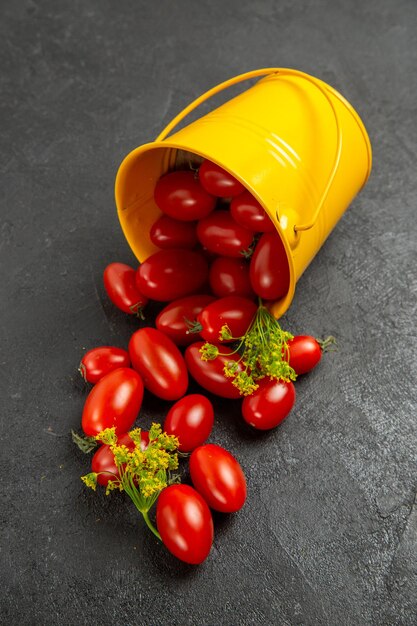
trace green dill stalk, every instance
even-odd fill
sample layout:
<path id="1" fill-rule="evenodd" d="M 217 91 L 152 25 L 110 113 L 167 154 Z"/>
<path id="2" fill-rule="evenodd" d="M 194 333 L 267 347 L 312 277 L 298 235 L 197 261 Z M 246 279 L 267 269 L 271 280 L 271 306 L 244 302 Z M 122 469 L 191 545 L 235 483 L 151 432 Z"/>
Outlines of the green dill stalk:
<path id="1" fill-rule="evenodd" d="M 134 449 L 130 450 L 124 445 L 118 445 L 118 439 L 115 431 L 115 427 L 106 429 L 97 435 L 95 439 L 109 446 L 114 456 L 117 472 L 113 479 L 109 480 L 106 489 L 106 495 L 115 490 L 124 491 L 130 498 L 135 506 L 142 515 L 147 526 L 156 537 L 161 540 L 159 533 L 149 518 L 149 511 L 155 503 L 161 491 L 168 485 L 178 481 L 179 477 L 170 473 L 178 467 L 178 456 L 176 451 L 179 443 L 176 437 L 163 432 L 160 425 L 153 423 L 149 431 L 149 445 L 143 450 L 141 446 L 141 428 L 136 428 L 128 433 L 135 445 Z M 89 487 L 96 491 L 98 473 L 92 472 L 80 478 Z M 101 472 L 105 475 L 109 472 Z"/>
<path id="2" fill-rule="evenodd" d="M 234 338 L 227 324 L 221 328 L 219 340 L 235 340 L 237 344 L 233 354 L 237 353 L 241 355 L 239 361 L 227 361 L 224 368 L 224 375 L 232 379 L 232 384 L 237 387 L 242 395 L 250 395 L 259 387 L 258 381 L 266 377 L 287 382 L 296 380 L 296 373 L 290 366 L 288 362 L 289 356 L 288 342 L 293 338 L 292 334 L 282 329 L 272 314 L 260 301 L 257 314 L 243 337 Z M 200 350 L 202 360 L 212 360 L 222 354 L 217 346 L 206 342 Z"/>

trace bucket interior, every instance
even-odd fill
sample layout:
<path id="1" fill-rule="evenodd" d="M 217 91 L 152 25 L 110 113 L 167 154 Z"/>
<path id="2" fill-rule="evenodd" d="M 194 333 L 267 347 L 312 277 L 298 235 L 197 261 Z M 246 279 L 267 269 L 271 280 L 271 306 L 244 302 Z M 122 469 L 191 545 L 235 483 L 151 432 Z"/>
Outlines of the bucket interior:
<path id="1" fill-rule="evenodd" d="M 177 170 L 196 170 L 205 158 L 215 161 L 208 156 L 189 152 L 174 146 L 167 146 L 165 141 L 163 145 L 147 144 L 130 153 L 122 163 L 116 178 L 115 193 L 119 217 L 124 234 L 135 256 L 141 262 L 159 250 L 152 242 L 149 235 L 154 222 L 163 214 L 154 201 L 154 189 L 159 178 L 166 173 Z M 245 187 L 258 201 L 273 221 L 284 247 L 289 268 L 290 279 L 288 292 L 284 297 L 275 302 L 266 303 L 277 318 L 283 315 L 291 303 L 294 294 L 295 278 L 290 246 L 283 235 L 276 215 L 267 210 L 262 200 L 235 172 L 227 170 L 232 175 L 239 179 Z M 227 201 L 219 201 L 219 208 L 226 208 Z M 216 163 L 225 169 L 224 164 Z"/>

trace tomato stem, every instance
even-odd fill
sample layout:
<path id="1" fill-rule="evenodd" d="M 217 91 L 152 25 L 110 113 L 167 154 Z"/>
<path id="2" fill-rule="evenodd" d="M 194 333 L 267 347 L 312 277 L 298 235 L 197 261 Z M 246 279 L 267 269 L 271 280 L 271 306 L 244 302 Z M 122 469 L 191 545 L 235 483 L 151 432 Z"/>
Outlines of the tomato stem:
<path id="1" fill-rule="evenodd" d="M 329 336 L 322 340 L 316 338 L 316 340 L 320 347 L 322 351 L 322 352 L 326 352 L 337 351 L 337 345 L 336 338 L 333 336 Z M 332 349 L 331 346 L 335 346 Z"/>

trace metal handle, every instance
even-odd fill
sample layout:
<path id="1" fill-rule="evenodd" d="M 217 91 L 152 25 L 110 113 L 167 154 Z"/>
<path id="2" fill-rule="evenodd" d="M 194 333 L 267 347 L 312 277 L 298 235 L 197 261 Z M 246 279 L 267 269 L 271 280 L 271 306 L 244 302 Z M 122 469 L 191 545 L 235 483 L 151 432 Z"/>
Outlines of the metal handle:
<path id="1" fill-rule="evenodd" d="M 334 115 L 336 125 L 337 141 L 336 151 L 334 163 L 327 183 L 323 193 L 310 221 L 300 225 L 294 225 L 294 231 L 296 232 L 308 230 L 313 227 L 320 213 L 334 179 L 340 160 L 342 144 L 341 137 L 341 131 L 337 112 L 332 101 L 325 88 L 320 85 L 315 78 L 297 70 L 286 68 L 266 68 L 248 72 L 234 77 L 219 84 L 206 92 L 197 98 L 186 107 L 166 126 L 156 139 L 156 141 L 163 141 L 171 131 L 191 112 L 209 98 L 234 85 L 249 79 L 273 74 L 297 76 L 306 80 L 316 86 L 328 101 Z"/>

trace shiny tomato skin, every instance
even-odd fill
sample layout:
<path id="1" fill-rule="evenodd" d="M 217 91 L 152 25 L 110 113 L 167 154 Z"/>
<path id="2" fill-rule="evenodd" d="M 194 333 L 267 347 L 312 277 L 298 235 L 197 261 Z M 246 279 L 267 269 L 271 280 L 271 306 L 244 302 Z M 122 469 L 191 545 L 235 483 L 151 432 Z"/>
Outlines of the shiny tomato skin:
<path id="1" fill-rule="evenodd" d="M 270 218 L 258 201 L 247 191 L 244 192 L 232 200 L 230 207 L 230 211 L 235 221 L 244 227 L 254 232 L 276 232 L 275 226 Z"/>
<path id="2" fill-rule="evenodd" d="M 288 342 L 289 354 L 289 364 L 295 371 L 297 375 L 304 374 L 312 370 L 319 362 L 322 356 L 322 351 L 320 345 L 314 337 L 310 336 L 294 336 L 293 339 Z"/>
<path id="3" fill-rule="evenodd" d="M 209 274 L 209 281 L 212 292 L 219 298 L 232 295 L 253 298 L 255 294 L 252 288 L 249 275 L 249 264 L 245 259 L 241 259 L 221 256 L 216 258 L 211 264 Z"/>
<path id="4" fill-rule="evenodd" d="M 105 268 L 103 276 L 105 289 L 109 298 L 113 304 L 125 313 L 136 314 L 147 304 L 148 298 L 141 292 L 136 283 L 136 271 L 128 265 L 121 263 L 111 263 Z"/>
<path id="5" fill-rule="evenodd" d="M 130 367 L 130 360 L 128 352 L 120 348 L 107 346 L 90 349 L 83 357 L 79 366 L 79 370 L 85 381 L 90 383 L 95 384 L 108 373 L 120 367 Z"/>
<path id="6" fill-rule="evenodd" d="M 285 382 L 267 378 L 259 381 L 259 388 L 251 395 L 245 397 L 242 404 L 242 414 L 245 421 L 258 430 L 268 430 L 277 426 L 285 419 L 293 407 L 295 400 L 295 388 L 292 382 Z"/>
<path id="7" fill-rule="evenodd" d="M 196 222 L 186 222 L 177 220 L 166 215 L 162 215 L 152 226 L 150 232 L 150 239 L 156 246 L 162 249 L 170 249 L 174 248 L 181 249 L 192 249 L 197 245 L 198 241 L 196 233 Z"/>
<path id="8" fill-rule="evenodd" d="M 229 211 L 217 210 L 212 213 L 206 218 L 200 220 L 197 226 L 197 235 L 200 242 L 209 251 L 217 254 L 223 256 L 238 258 L 242 258 L 242 253 L 248 250 L 252 243 L 254 233 L 236 223 Z"/>
<path id="9" fill-rule="evenodd" d="M 229 399 L 236 399 L 241 397 L 239 391 L 232 383 L 230 378 L 225 377 L 223 369 L 226 363 L 231 360 L 238 361 L 241 355 L 231 353 L 234 351 L 226 346 L 219 346 L 220 351 L 228 356 L 218 356 L 215 360 L 203 361 L 199 351 L 205 342 L 197 342 L 187 347 L 185 354 L 185 360 L 190 374 L 199 385 L 208 391 L 218 396 Z M 244 370 L 243 365 L 239 369 Z"/>
<path id="10" fill-rule="evenodd" d="M 225 340 L 221 341 L 219 334 L 223 325 L 228 325 L 232 335 L 235 339 L 244 335 L 248 329 L 256 314 L 258 307 L 252 300 L 238 296 L 228 296 L 214 301 L 203 309 L 197 317 L 197 321 L 201 324 L 202 328 L 200 334 L 207 342 L 214 343 L 225 343 L 233 340 Z"/>
<path id="11" fill-rule="evenodd" d="M 133 368 L 141 375 L 145 388 L 159 398 L 166 400 L 177 400 L 185 394 L 188 386 L 188 377 L 187 368 L 183 356 L 175 344 L 163 333 L 156 329 L 147 327 L 137 330 L 131 337 L 128 348 Z"/>
<path id="12" fill-rule="evenodd" d="M 85 403 L 82 416 L 82 429 L 87 436 L 93 436 L 105 429 L 115 426 L 117 435 L 127 432 L 136 419 L 142 403 L 144 387 L 140 375 L 131 368 L 119 368 L 104 376 L 91 390 Z"/>
<path id="13" fill-rule="evenodd" d="M 178 346 L 185 346 L 194 342 L 199 338 L 199 334 L 195 333 L 187 333 L 189 327 L 186 320 L 192 322 L 196 321 L 197 315 L 209 304 L 215 300 L 213 296 L 202 294 L 198 294 L 175 300 L 167 305 L 157 316 L 155 324 L 158 330 L 165 334 Z"/>
<path id="14" fill-rule="evenodd" d="M 192 452 L 189 462 L 191 479 L 195 488 L 204 498 L 211 509 L 225 513 L 232 513 L 241 509 L 245 502 L 247 493 L 246 479 L 241 466 L 232 454 L 220 446 L 213 444 L 207 444 L 197 448 Z"/>
<path id="15" fill-rule="evenodd" d="M 204 396 L 200 394 L 190 394 L 177 401 L 170 409 L 165 420 L 163 430 L 169 434 L 178 437 L 180 444 L 178 449 L 182 452 L 190 452 L 205 442 L 211 433 L 214 422 L 214 410 L 211 402 Z"/>
<path id="16" fill-rule="evenodd" d="M 156 525 L 164 544 L 171 553 L 179 559 L 190 564 L 200 564 L 207 558 L 212 546 L 214 535 L 213 521 L 209 507 L 200 494 L 190 486 L 182 484 L 175 484 L 165 488 L 158 497 L 156 509 Z"/>
<path id="17" fill-rule="evenodd" d="M 136 276 L 136 282 L 139 290 L 151 299 L 164 302 L 171 301 L 188 295 L 200 289 L 205 283 L 208 277 L 208 265 L 206 260 L 200 253 L 183 249 L 170 249 L 157 252 L 150 256 L 139 266 Z"/>
<path id="18" fill-rule="evenodd" d="M 290 281 L 289 266 L 284 246 L 278 233 L 264 233 L 258 242 L 250 262 L 250 278 L 252 287 L 257 295 L 266 300 L 275 300 L 285 296 L 288 291 Z"/>
<path id="19" fill-rule="evenodd" d="M 92 472 L 98 473 L 97 480 L 98 484 L 105 486 L 108 484 L 109 480 L 117 480 L 120 476 L 114 458 L 109 445 L 101 445 L 92 457 L 91 466 Z M 135 445 L 128 433 L 126 433 L 118 437 L 117 444 L 126 446 L 129 451 L 134 451 Z M 148 431 L 141 431 L 141 449 L 145 450 L 149 442 Z"/>
<path id="20" fill-rule="evenodd" d="M 224 198 L 236 196 L 244 191 L 244 186 L 234 177 L 221 167 L 206 159 L 200 166 L 198 174 L 200 182 L 204 189 L 209 193 L 215 196 Z"/>
<path id="21" fill-rule="evenodd" d="M 214 208 L 216 201 L 215 197 L 207 193 L 205 189 L 201 186 L 194 172 L 190 171 L 175 171 L 162 176 L 157 182 L 154 193 L 155 202 L 162 212 L 171 217 L 181 221 L 192 221 L 200 219 L 207 216 Z"/>

